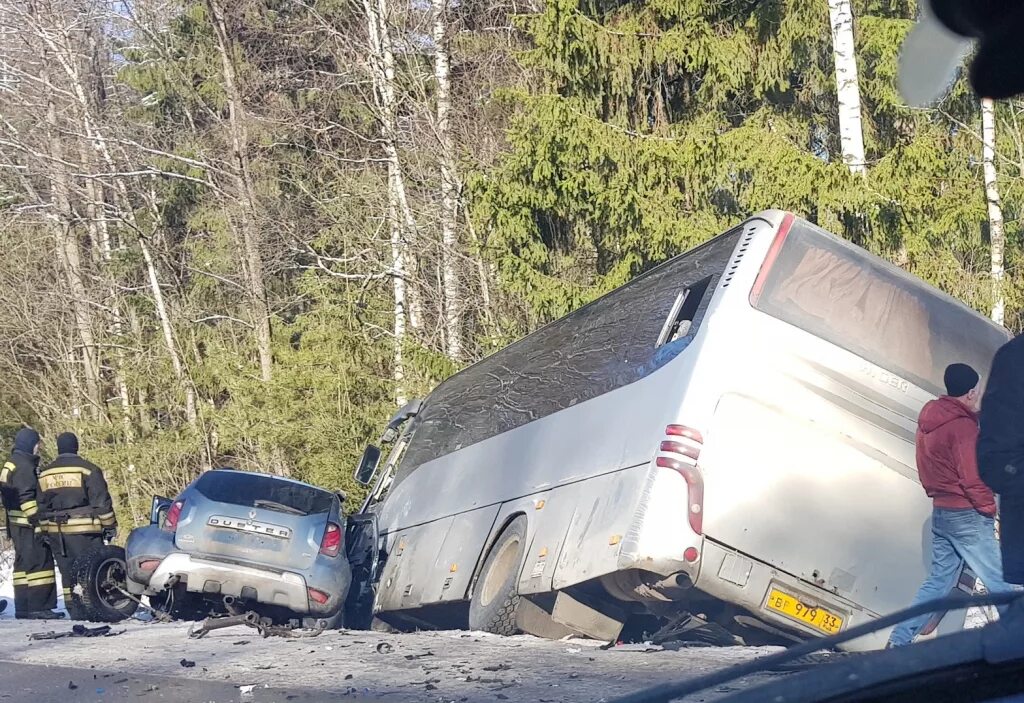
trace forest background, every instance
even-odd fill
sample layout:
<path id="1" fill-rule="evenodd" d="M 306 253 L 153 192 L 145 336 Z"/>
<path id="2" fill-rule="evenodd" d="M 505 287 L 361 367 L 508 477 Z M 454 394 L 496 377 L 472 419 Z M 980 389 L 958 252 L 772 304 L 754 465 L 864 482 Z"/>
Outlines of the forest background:
<path id="1" fill-rule="evenodd" d="M 124 524 L 146 521 L 151 494 L 172 494 L 212 465 L 268 471 L 359 494 L 350 476 L 360 453 L 402 399 L 419 396 L 457 370 L 765 208 L 789 208 L 944 289 L 1017 332 L 1024 326 L 1020 213 L 1024 195 L 1024 103 L 980 104 L 960 81 L 937 107 L 915 110 L 902 105 L 895 86 L 899 47 L 917 15 L 916 3 L 903 0 L 0 0 L 0 441 L 26 422 L 43 432 L 46 457 L 60 431 L 78 431 L 84 454 L 105 468 Z"/>

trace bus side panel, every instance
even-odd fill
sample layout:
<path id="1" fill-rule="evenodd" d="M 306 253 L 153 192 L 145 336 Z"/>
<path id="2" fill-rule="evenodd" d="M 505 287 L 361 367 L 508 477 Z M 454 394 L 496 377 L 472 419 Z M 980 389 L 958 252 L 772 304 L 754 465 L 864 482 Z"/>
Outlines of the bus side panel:
<path id="1" fill-rule="evenodd" d="M 382 573 L 378 601 L 381 610 L 399 610 L 419 607 L 423 602 L 423 593 L 435 576 L 432 570 L 437 556 L 455 520 L 454 515 L 432 522 L 402 530 L 395 536 Z"/>
<path id="2" fill-rule="evenodd" d="M 449 601 L 457 601 L 465 598 L 484 547 L 483 539 L 495 529 L 499 506 L 491 506 L 455 516 L 451 523 L 431 568 L 422 574 L 423 582 L 421 594 L 421 605 Z M 429 557 L 429 552 L 423 556 Z"/>
<path id="3" fill-rule="evenodd" d="M 537 421 L 477 443 L 420 466 L 410 476 L 393 487 L 381 510 L 382 531 L 389 532 L 457 513 L 509 502 L 620 467 L 625 436 L 632 428 L 618 415 L 624 405 L 628 407 L 632 386 L 626 386 Z"/>
<path id="4" fill-rule="evenodd" d="M 649 465 L 645 465 L 590 479 L 581 483 L 559 489 L 556 493 L 571 494 L 575 508 L 559 554 L 553 582 L 554 589 L 560 589 L 616 571 L 622 542 L 630 528 L 644 492 Z"/>

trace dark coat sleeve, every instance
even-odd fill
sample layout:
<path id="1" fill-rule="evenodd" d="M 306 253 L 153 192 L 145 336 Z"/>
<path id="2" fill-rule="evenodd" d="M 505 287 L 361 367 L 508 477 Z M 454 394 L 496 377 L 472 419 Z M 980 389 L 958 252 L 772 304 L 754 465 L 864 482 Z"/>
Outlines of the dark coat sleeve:
<path id="1" fill-rule="evenodd" d="M 980 430 L 977 449 L 979 476 L 995 492 L 1002 495 L 1024 495 L 1024 341 L 1024 337 L 1018 337 L 1002 347 L 995 356 L 980 414 Z"/>
<path id="2" fill-rule="evenodd" d="M 96 515 L 104 527 L 116 527 L 116 519 L 111 496 L 102 470 L 94 464 L 90 464 L 91 472 L 86 478 L 85 484 L 89 505 L 94 508 Z"/>

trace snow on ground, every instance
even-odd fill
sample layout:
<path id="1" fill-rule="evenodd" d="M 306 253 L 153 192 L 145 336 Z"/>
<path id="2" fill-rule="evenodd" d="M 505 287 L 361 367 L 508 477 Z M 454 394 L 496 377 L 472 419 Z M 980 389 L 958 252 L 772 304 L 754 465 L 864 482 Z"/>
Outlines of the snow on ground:
<path id="1" fill-rule="evenodd" d="M 110 672 L 184 677 L 277 688 L 323 691 L 332 695 L 403 703 L 415 701 L 464 701 L 471 703 L 500 700 L 594 703 L 659 683 L 697 676 L 771 653 L 775 648 L 733 647 L 690 647 L 675 651 L 648 652 L 601 650 L 598 643 L 578 640 L 554 642 L 526 636 L 506 638 L 472 632 L 442 632 L 395 634 L 368 632 L 329 632 L 312 639 L 260 638 L 254 630 L 243 627 L 215 631 L 199 641 L 187 638 L 187 625 L 131 622 L 113 628 L 124 633 L 108 638 L 29 641 L 29 633 L 69 630 L 70 623 L 4 622 L 0 639 L 0 661 L 66 666 Z M 778 675 L 764 675 L 721 687 L 691 699 L 705 701 Z"/>

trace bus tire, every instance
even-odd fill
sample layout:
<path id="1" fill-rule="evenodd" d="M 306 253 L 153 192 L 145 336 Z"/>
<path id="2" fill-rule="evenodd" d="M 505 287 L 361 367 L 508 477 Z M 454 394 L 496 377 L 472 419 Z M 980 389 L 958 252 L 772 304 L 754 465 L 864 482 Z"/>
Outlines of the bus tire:
<path id="1" fill-rule="evenodd" d="M 526 516 L 519 516 L 508 525 L 492 547 L 482 568 L 470 602 L 469 615 L 469 625 L 471 630 L 509 636 L 518 633 L 516 616 L 520 600 L 518 589 L 518 579 L 523 558 L 527 528 Z"/>

